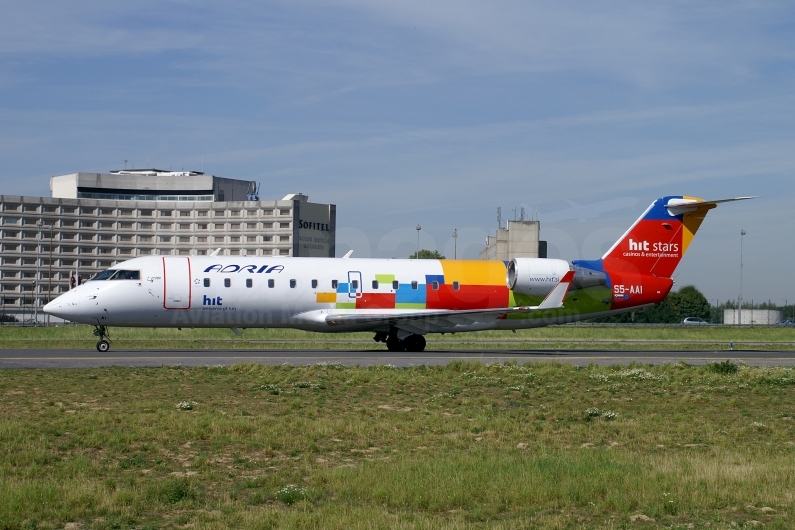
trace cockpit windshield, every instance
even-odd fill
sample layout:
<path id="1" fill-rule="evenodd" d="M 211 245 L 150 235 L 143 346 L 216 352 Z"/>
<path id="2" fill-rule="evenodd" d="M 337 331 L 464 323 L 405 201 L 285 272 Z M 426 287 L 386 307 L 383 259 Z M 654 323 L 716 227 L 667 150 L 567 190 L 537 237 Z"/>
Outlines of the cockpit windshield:
<path id="1" fill-rule="evenodd" d="M 140 271 L 136 270 L 107 269 L 90 280 L 90 281 L 111 280 L 140 280 Z"/>

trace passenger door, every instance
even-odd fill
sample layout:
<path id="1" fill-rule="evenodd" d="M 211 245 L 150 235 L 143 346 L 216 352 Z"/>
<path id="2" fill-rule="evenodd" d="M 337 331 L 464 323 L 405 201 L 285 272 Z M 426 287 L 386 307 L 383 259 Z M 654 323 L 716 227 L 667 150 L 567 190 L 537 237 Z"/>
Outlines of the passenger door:
<path id="1" fill-rule="evenodd" d="M 190 258 L 186 257 L 163 257 L 164 279 L 164 309 L 190 309 L 191 301 L 191 281 Z"/>

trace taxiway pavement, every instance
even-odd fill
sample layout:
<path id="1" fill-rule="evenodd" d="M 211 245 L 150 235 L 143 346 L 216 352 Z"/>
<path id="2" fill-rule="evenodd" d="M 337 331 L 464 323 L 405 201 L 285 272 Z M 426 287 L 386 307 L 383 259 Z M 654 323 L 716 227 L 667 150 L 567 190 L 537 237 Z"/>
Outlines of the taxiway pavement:
<path id="1" fill-rule="evenodd" d="M 559 362 L 586 365 L 592 362 L 603 365 L 628 364 L 632 362 L 657 364 L 683 362 L 698 364 L 728 360 L 756 365 L 777 366 L 795 366 L 795 351 L 727 351 L 607 350 L 430 350 L 419 353 L 394 353 L 379 349 L 342 351 L 334 350 L 117 350 L 102 353 L 92 350 L 58 349 L 0 349 L 0 368 L 82 368 L 116 366 L 139 367 L 157 367 L 165 365 L 202 366 L 230 365 L 238 363 L 287 364 L 298 365 L 325 363 L 367 366 L 388 364 L 401 367 L 423 365 L 443 365 L 452 361 L 511 362 Z"/>

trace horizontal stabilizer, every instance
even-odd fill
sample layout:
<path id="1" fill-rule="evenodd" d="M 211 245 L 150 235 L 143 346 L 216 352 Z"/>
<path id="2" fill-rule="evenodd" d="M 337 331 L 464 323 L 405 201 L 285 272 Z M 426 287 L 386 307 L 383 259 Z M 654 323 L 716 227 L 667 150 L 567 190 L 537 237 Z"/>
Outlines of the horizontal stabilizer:
<path id="1" fill-rule="evenodd" d="M 676 216 L 689 211 L 693 211 L 702 206 L 714 207 L 722 203 L 758 198 L 758 196 L 747 196 L 743 197 L 739 197 L 726 199 L 712 200 L 707 200 L 692 198 L 672 198 L 666 203 L 666 207 L 672 215 Z"/>

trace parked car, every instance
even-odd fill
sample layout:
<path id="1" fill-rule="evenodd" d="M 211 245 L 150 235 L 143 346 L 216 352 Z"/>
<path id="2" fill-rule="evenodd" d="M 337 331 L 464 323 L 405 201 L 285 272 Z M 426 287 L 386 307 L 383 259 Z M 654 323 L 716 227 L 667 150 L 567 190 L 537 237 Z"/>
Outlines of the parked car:
<path id="1" fill-rule="evenodd" d="M 785 320 L 780 322 L 777 324 L 784 326 L 795 326 L 795 320 Z"/>
<path id="2" fill-rule="evenodd" d="M 708 325 L 708 323 L 702 319 L 697 317 L 687 317 L 682 320 L 682 324 L 685 325 Z"/>

